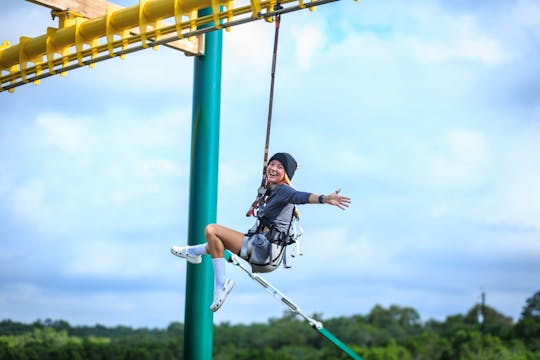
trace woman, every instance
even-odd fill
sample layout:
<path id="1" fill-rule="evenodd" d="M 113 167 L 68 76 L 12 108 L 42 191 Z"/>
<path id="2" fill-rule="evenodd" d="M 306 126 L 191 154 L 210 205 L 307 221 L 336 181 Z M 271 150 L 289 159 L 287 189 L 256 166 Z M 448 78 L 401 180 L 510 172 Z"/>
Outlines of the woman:
<path id="1" fill-rule="evenodd" d="M 254 272 L 266 272 L 274 270 L 279 264 L 283 256 L 284 249 L 290 238 L 291 225 L 295 204 L 330 204 L 344 210 L 350 205 L 350 198 L 340 195 L 338 190 L 328 195 L 319 195 L 312 193 L 297 191 L 291 187 L 290 181 L 295 173 L 297 166 L 295 159 L 288 153 L 276 153 L 269 161 L 266 171 L 266 176 L 268 185 L 263 204 L 257 213 L 258 221 L 255 227 L 247 234 L 242 233 L 217 224 L 208 224 L 205 229 L 205 237 L 208 243 L 191 246 L 173 246 L 170 251 L 175 255 L 185 259 L 193 264 L 201 264 L 203 254 L 211 254 L 214 271 L 214 299 L 209 309 L 215 312 L 219 309 L 234 286 L 234 280 L 226 279 L 224 251 L 226 249 L 250 262 Z"/>

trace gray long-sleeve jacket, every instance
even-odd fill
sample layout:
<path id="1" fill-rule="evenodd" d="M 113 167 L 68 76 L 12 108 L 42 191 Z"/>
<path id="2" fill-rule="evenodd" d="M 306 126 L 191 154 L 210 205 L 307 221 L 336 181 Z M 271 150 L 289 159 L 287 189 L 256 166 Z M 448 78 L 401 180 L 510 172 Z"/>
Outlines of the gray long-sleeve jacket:
<path id="1" fill-rule="evenodd" d="M 286 184 L 282 184 L 271 190 L 266 199 L 266 203 L 259 211 L 258 216 L 262 224 L 273 224 L 281 232 L 287 232 L 292 218 L 292 213 L 295 204 L 305 204 L 309 202 L 309 197 L 311 193 L 296 190 Z"/>

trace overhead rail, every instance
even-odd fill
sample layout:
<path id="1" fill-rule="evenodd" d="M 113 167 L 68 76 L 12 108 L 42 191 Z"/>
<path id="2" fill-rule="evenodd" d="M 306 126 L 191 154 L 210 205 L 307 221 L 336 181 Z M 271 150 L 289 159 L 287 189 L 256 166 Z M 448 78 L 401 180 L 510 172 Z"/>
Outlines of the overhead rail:
<path id="1" fill-rule="evenodd" d="M 5 41 L 0 47 L 0 92 L 7 90 L 13 92 L 16 87 L 32 82 L 38 84 L 41 79 L 88 65 L 93 67 L 98 62 L 151 47 L 155 48 L 174 40 L 195 36 L 220 29 L 228 29 L 234 26 L 262 19 L 270 22 L 274 16 L 281 14 L 308 8 L 312 11 L 316 6 L 340 0 L 281 0 L 279 9 L 275 11 L 277 0 L 250 0 L 249 5 L 235 7 L 235 0 L 140 0 L 138 5 L 115 10 L 108 10 L 105 16 L 92 19 L 77 19 L 74 23 L 58 28 L 48 28 L 46 34 L 35 38 L 21 37 L 19 44 L 12 45 Z M 199 16 L 199 10 L 211 7 L 212 11 L 211 15 Z M 129 30 L 138 27 L 141 34 L 130 35 Z M 171 18 L 175 22 L 171 25 L 164 25 L 163 20 Z M 209 26 L 199 30 L 204 25 Z"/>
<path id="2" fill-rule="evenodd" d="M 67 23 L 73 25 L 79 18 L 84 18 L 91 19 L 106 15 L 107 12 L 121 9 L 124 7 L 115 3 L 104 0 L 25 0 L 27 1 L 51 9 L 51 13 L 53 20 L 58 17 L 60 27 L 65 27 Z M 201 55 L 203 51 L 202 35 L 195 37 L 191 37 L 187 39 L 176 39 L 163 45 L 170 48 L 182 51 L 187 55 Z M 128 31 L 132 34 L 139 34 L 139 28 L 133 28 Z"/>

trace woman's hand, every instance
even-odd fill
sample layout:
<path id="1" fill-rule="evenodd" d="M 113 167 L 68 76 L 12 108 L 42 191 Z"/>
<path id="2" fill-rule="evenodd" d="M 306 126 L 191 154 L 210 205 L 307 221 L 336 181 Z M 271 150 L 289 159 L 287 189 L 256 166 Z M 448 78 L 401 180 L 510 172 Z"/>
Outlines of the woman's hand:
<path id="1" fill-rule="evenodd" d="M 325 203 L 336 206 L 343 210 L 346 210 L 349 206 L 351 202 L 351 200 L 349 197 L 343 196 L 339 194 L 341 190 L 342 189 L 337 189 L 337 190 L 329 195 L 324 196 L 324 203 Z"/>

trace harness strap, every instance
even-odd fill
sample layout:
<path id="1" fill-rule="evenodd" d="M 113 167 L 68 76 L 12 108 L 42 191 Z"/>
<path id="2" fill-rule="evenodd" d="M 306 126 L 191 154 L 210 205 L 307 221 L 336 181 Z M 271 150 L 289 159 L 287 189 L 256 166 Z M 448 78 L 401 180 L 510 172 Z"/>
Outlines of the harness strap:
<path id="1" fill-rule="evenodd" d="M 278 263 L 282 261 L 284 268 L 291 268 L 287 261 L 287 246 L 295 243 L 297 246 L 297 252 L 300 256 L 297 236 L 291 234 L 291 229 L 296 216 L 295 213 L 296 207 L 293 207 L 290 221 L 286 232 L 277 230 L 274 224 L 266 222 L 264 217 L 258 218 L 257 222 L 248 233 L 249 236 L 258 233 L 262 233 L 266 231 L 266 236 L 270 243 L 281 247 L 279 254 L 275 258 L 271 258 L 271 263 L 276 263 L 277 260 L 281 258 Z"/>
<path id="2" fill-rule="evenodd" d="M 291 268 L 291 266 L 287 264 L 287 246 L 285 246 L 283 252 L 283 264 L 284 268 L 289 269 L 287 268 Z"/>

